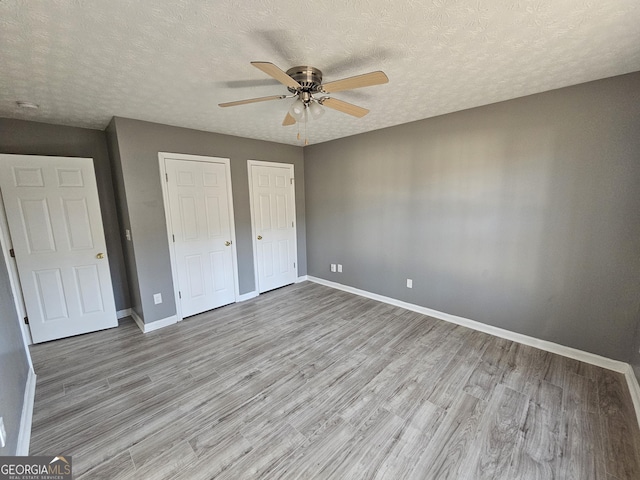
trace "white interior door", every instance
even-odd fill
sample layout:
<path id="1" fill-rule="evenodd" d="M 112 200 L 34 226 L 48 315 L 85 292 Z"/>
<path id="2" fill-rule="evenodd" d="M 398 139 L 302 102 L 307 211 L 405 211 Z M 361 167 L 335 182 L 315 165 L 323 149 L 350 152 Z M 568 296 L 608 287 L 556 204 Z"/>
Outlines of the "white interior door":
<path id="1" fill-rule="evenodd" d="M 230 173 L 228 163 L 222 162 L 187 160 L 172 158 L 165 158 L 166 176 L 175 263 L 179 291 L 180 313 L 183 318 L 235 302 L 235 273 L 234 269 L 235 251 L 233 247 L 233 228 L 230 189 Z"/>
<path id="2" fill-rule="evenodd" d="M 293 178 L 293 165 L 254 161 L 249 161 L 252 203 L 251 207 L 253 224 L 258 289 L 260 293 L 294 283 L 297 279 L 296 250 L 295 205 Z"/>
<path id="3" fill-rule="evenodd" d="M 37 343 L 118 326 L 96 183 L 92 159 L 19 155 L 0 155 L 0 185 L 33 341 Z"/>

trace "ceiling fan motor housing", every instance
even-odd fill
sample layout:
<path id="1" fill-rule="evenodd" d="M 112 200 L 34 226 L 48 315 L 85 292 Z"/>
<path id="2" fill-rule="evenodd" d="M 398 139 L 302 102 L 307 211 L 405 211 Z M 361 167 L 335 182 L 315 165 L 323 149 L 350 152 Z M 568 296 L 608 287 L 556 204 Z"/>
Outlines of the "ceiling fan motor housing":
<path id="1" fill-rule="evenodd" d="M 320 96 L 316 99 L 315 94 L 325 95 L 341 91 L 388 83 L 388 77 L 381 71 L 377 71 L 333 81 L 322 85 L 323 75 L 319 69 L 309 66 L 296 66 L 284 71 L 272 63 L 268 62 L 251 62 L 251 64 L 288 88 L 293 95 L 275 95 L 218 104 L 221 108 L 273 100 L 280 100 L 286 98 L 295 98 L 283 122 L 284 126 L 295 124 L 298 119 L 292 109 L 299 113 L 308 113 L 314 118 L 320 117 L 323 106 L 360 118 L 367 114 L 369 110 L 334 98 L 330 96 Z"/>
<path id="2" fill-rule="evenodd" d="M 322 78 L 322 72 L 317 68 L 309 66 L 295 66 L 285 72 L 302 86 L 302 92 L 317 93 L 321 92 Z M 298 89 L 287 87 L 291 93 L 299 93 Z"/>

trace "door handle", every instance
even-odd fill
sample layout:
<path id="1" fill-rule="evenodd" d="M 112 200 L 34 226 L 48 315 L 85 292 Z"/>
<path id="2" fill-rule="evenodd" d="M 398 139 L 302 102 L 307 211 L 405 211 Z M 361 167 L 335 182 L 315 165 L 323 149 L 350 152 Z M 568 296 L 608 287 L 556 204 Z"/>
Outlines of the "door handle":
<path id="1" fill-rule="evenodd" d="M 225 246 L 230 246 L 232 242 L 228 241 L 226 241 L 225 244 Z"/>
<path id="2" fill-rule="evenodd" d="M 104 253 L 98 253 L 96 256 L 97 259 L 104 259 Z"/>
<path id="3" fill-rule="evenodd" d="M 260 240 L 262 240 L 262 236 L 260 235 L 258 235 L 257 239 Z"/>

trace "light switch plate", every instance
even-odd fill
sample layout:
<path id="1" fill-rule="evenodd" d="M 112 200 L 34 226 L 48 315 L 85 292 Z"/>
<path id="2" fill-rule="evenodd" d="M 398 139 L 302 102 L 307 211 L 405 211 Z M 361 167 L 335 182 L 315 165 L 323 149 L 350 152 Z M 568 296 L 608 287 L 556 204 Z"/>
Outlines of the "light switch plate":
<path id="1" fill-rule="evenodd" d="M 153 295 L 154 301 L 155 304 L 159 304 L 162 303 L 162 297 L 161 293 L 157 293 Z"/>
<path id="2" fill-rule="evenodd" d="M 407 288 L 412 288 L 413 284 L 413 283 L 412 279 L 407 279 L 407 280 L 406 284 Z"/>
<path id="3" fill-rule="evenodd" d="M 331 264 L 331 272 L 336 272 L 336 264 Z"/>
<path id="4" fill-rule="evenodd" d="M 337 269 L 338 273 L 342 273 L 343 269 L 342 271 L 342 264 L 338 264 L 337 267 Z"/>

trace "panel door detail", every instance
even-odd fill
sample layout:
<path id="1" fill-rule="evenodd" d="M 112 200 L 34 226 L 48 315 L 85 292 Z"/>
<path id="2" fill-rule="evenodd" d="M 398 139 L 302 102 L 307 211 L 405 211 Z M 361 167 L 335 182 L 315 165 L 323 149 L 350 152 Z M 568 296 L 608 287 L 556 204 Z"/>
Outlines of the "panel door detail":
<path id="1" fill-rule="evenodd" d="M 94 170 L 93 159 L 20 155 L 0 155 L 0 189 L 3 199 L 33 341 L 37 343 L 118 326 L 101 215 Z"/>
<path id="2" fill-rule="evenodd" d="M 297 278 L 296 255 L 296 239 L 294 197 L 294 189 L 292 179 L 292 169 L 288 165 L 282 167 L 252 164 L 250 168 L 252 188 L 252 212 L 254 225 L 258 287 L 260 293 L 294 283 Z"/>
<path id="3" fill-rule="evenodd" d="M 232 231 L 232 219 L 230 211 L 227 166 L 223 163 L 166 158 L 165 163 L 168 186 L 169 206 L 174 247 L 182 317 L 186 317 L 235 302 L 234 251 L 231 247 Z"/>

